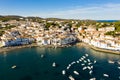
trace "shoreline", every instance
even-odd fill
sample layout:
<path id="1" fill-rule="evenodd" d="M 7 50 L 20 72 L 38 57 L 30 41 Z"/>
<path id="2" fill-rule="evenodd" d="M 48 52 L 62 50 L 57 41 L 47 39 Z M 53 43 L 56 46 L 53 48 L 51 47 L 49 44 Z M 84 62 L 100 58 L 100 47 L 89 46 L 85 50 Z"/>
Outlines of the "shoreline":
<path id="1" fill-rule="evenodd" d="M 115 54 L 120 55 L 120 52 L 119 51 L 115 51 L 104 49 L 96 47 L 93 46 L 86 43 L 80 42 L 82 43 L 78 43 L 78 47 L 79 45 L 82 46 L 80 45 L 85 46 L 87 46 L 96 51 L 103 52 L 111 54 Z"/>
<path id="2" fill-rule="evenodd" d="M 26 45 L 17 46 L 5 47 L 0 48 L 0 53 L 2 53 L 10 51 L 17 49 L 26 48 L 38 47 L 42 48 L 40 47 L 53 48 L 59 48 L 70 47 L 72 45 L 61 45 L 57 46 L 49 45 L 38 45 L 35 43 Z"/>
<path id="3" fill-rule="evenodd" d="M 14 50 L 17 49 L 26 48 L 30 47 L 28 48 L 35 47 L 39 47 L 42 48 L 40 47 L 53 48 L 61 48 L 73 46 L 69 44 L 70 45 L 60 45 L 56 47 L 52 45 L 38 45 L 35 43 L 32 44 L 19 46 L 7 47 L 0 48 L 0 53 L 2 53 Z M 82 46 L 86 47 L 86 46 L 91 48 L 92 49 L 100 52 L 104 52 L 107 53 L 120 55 L 120 52 L 118 51 L 116 51 L 108 50 L 96 47 L 93 46 L 82 42 L 79 42 L 74 45 L 78 46 Z"/>

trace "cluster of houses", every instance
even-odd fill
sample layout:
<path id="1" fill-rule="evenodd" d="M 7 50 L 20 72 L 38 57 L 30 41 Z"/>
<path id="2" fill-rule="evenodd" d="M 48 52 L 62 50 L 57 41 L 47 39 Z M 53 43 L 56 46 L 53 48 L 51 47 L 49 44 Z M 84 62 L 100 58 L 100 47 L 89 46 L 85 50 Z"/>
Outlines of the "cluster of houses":
<path id="1" fill-rule="evenodd" d="M 120 37 L 114 37 L 109 35 L 105 35 L 106 32 L 113 31 L 115 30 L 115 28 L 113 25 L 112 27 L 110 26 L 108 27 L 98 28 L 98 30 L 95 29 L 97 28 L 93 28 L 89 27 L 83 30 L 83 28 L 81 27 L 78 28 L 79 32 L 82 33 L 83 33 L 81 38 L 79 39 L 82 41 L 86 43 L 95 47 L 101 48 L 104 49 L 111 50 L 120 51 Z"/>
<path id="2" fill-rule="evenodd" d="M 0 47 L 9 46 L 26 45 L 26 44 L 37 43 L 39 45 L 55 45 L 53 46 L 61 45 L 65 45 L 73 43 L 75 43 L 77 40 L 78 39 L 84 42 L 89 44 L 90 45 L 101 48 L 107 49 L 120 51 L 120 37 L 114 37 L 109 35 L 105 35 L 105 33 L 110 31 L 114 31 L 115 29 L 114 25 L 107 25 L 107 27 L 104 27 L 96 29 L 95 25 L 84 26 L 80 26 L 78 29 L 75 25 L 79 22 L 76 22 L 72 21 L 72 27 L 69 26 L 68 23 L 64 23 L 64 21 L 43 21 L 42 23 L 27 21 L 29 20 L 24 21 L 20 21 L 10 20 L 12 21 L 4 22 L 0 22 L 1 26 L 4 27 L 5 27 L 5 24 L 15 25 L 16 27 L 6 30 L 4 34 L 1 36 L 0 37 Z M 57 26 L 50 25 L 48 30 L 46 30 L 45 25 L 46 27 L 46 23 L 56 23 L 60 26 L 55 25 Z M 104 25 L 102 22 L 100 25 Z M 97 27 L 97 22 L 96 25 Z"/>
<path id="3" fill-rule="evenodd" d="M 33 43 L 37 43 L 39 45 L 55 45 L 55 46 L 59 45 L 63 45 L 70 44 L 76 42 L 77 39 L 74 33 L 72 31 L 71 33 L 70 27 L 66 24 L 61 24 L 59 21 L 59 25 L 61 25 L 60 29 L 59 26 L 51 27 L 53 26 L 49 27 L 49 30 L 45 30 L 45 23 L 32 22 L 28 21 L 10 21 L 6 23 L 17 25 L 16 26 L 16 27 L 10 29 L 5 31 L 5 33 L 1 36 L 0 37 L 0 47 L 2 47 L 7 46 L 7 47 L 11 46 L 24 45 Z"/>

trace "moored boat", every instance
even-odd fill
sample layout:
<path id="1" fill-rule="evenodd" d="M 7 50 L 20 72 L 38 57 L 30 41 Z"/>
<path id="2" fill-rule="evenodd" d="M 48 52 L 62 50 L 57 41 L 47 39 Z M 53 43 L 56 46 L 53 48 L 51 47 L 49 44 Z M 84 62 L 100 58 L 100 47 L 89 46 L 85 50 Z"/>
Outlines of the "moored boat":
<path id="1" fill-rule="evenodd" d="M 80 74 L 76 71 L 73 71 L 74 74 L 78 75 Z"/>
<path id="2" fill-rule="evenodd" d="M 56 67 L 56 63 L 54 61 L 52 65 L 54 67 Z"/>
<path id="3" fill-rule="evenodd" d="M 14 65 L 10 68 L 14 69 L 18 66 Z"/>

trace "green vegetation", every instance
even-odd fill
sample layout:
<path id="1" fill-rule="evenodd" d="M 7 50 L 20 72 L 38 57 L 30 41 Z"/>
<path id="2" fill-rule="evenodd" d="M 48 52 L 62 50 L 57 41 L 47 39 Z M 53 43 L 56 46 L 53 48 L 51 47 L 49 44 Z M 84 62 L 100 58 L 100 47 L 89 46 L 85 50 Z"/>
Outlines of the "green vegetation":
<path id="1" fill-rule="evenodd" d="M 53 23 L 46 23 L 45 28 L 48 30 L 51 25 L 53 27 L 58 26 L 59 28 L 59 24 L 55 23 L 51 22 Z"/>
<path id="2" fill-rule="evenodd" d="M 2 36 L 4 34 L 5 30 L 10 29 L 17 26 L 13 25 L 6 24 L 6 27 L 0 28 L 0 36 Z"/>
<path id="3" fill-rule="evenodd" d="M 15 20 L 19 21 L 21 17 L 22 18 L 24 17 L 18 16 L 0 16 L 0 20 L 4 22 L 11 20 Z"/>
<path id="4" fill-rule="evenodd" d="M 111 31 L 106 33 L 106 35 L 108 35 L 117 36 L 117 32 L 120 32 L 120 21 L 116 22 L 113 23 L 115 27 L 115 31 Z"/>
<path id="5" fill-rule="evenodd" d="M 110 31 L 105 34 L 106 35 L 110 35 L 115 36 L 115 31 Z"/>
<path id="6" fill-rule="evenodd" d="M 4 31 L 0 30 L 0 35 L 1 37 L 4 33 Z"/>
<path id="7" fill-rule="evenodd" d="M 114 23 L 115 25 L 116 30 L 114 31 L 119 32 L 120 32 L 120 21 Z"/>

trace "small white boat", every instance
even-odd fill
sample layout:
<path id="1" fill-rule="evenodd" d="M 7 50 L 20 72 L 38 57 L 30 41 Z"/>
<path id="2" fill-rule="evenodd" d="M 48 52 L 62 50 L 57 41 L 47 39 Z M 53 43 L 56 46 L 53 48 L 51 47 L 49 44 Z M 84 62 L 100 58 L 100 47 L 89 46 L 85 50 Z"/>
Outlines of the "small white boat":
<path id="1" fill-rule="evenodd" d="M 96 78 L 90 78 L 92 79 L 88 79 L 91 80 L 96 80 Z"/>
<path id="2" fill-rule="evenodd" d="M 88 54 L 85 54 L 85 56 L 88 56 Z"/>
<path id="3" fill-rule="evenodd" d="M 83 67 L 83 69 L 82 70 L 88 69 L 86 68 L 88 67 Z"/>
<path id="4" fill-rule="evenodd" d="M 83 60 L 79 59 L 80 62 Z"/>
<path id="5" fill-rule="evenodd" d="M 77 62 L 74 61 L 71 63 L 75 64 Z"/>
<path id="6" fill-rule="evenodd" d="M 81 64 L 83 66 L 86 64 Z"/>
<path id="7" fill-rule="evenodd" d="M 88 63 L 88 65 L 91 65 L 93 63 Z"/>
<path id="8" fill-rule="evenodd" d="M 74 60 L 71 64 L 72 64 L 72 65 L 76 63 Z"/>
<path id="9" fill-rule="evenodd" d="M 87 57 L 83 56 L 83 60 L 84 59 Z"/>
<path id="10" fill-rule="evenodd" d="M 91 69 L 89 72 L 90 76 L 93 72 Z"/>
<path id="11" fill-rule="evenodd" d="M 118 78 L 120 79 L 120 75 Z"/>
<path id="12" fill-rule="evenodd" d="M 88 62 L 90 62 L 90 59 L 87 59 Z"/>
<path id="13" fill-rule="evenodd" d="M 107 74 L 103 74 L 104 77 L 109 77 L 109 75 Z"/>
<path id="14" fill-rule="evenodd" d="M 110 60 L 108 60 L 108 63 L 114 64 L 114 61 Z"/>
<path id="15" fill-rule="evenodd" d="M 10 68 L 14 69 L 18 66 L 14 65 Z"/>
<path id="16" fill-rule="evenodd" d="M 96 62 L 96 60 L 94 60 L 94 65 Z"/>
<path id="17" fill-rule="evenodd" d="M 84 59 L 84 63 L 87 63 L 86 59 L 85 61 Z"/>
<path id="18" fill-rule="evenodd" d="M 73 71 L 74 74 L 78 75 L 80 74 L 76 71 Z"/>
<path id="19" fill-rule="evenodd" d="M 71 68 L 69 67 L 68 65 L 67 69 Z"/>
<path id="20" fill-rule="evenodd" d="M 71 80 L 75 80 L 70 74 L 69 79 Z"/>
<path id="21" fill-rule="evenodd" d="M 67 65 L 70 67 L 73 65 L 71 64 Z"/>
<path id="22" fill-rule="evenodd" d="M 63 69 L 62 74 L 65 75 L 66 73 L 65 69 L 64 71 Z"/>
<path id="23" fill-rule="evenodd" d="M 56 67 L 56 63 L 54 61 L 52 65 L 54 67 Z"/>
<path id="24" fill-rule="evenodd" d="M 41 57 L 42 58 L 45 56 L 42 54 Z"/>
<path id="25" fill-rule="evenodd" d="M 89 67 L 92 69 L 93 69 L 93 66 Z"/>
<path id="26" fill-rule="evenodd" d="M 120 61 L 116 62 L 120 65 Z"/>
<path id="27" fill-rule="evenodd" d="M 84 58 L 81 58 L 81 60 L 84 60 Z"/>
<path id="28" fill-rule="evenodd" d="M 79 61 L 75 61 L 78 63 L 79 63 Z"/>
<path id="29" fill-rule="evenodd" d="M 120 69 L 120 67 L 117 68 Z"/>
<path id="30" fill-rule="evenodd" d="M 89 66 L 86 67 L 90 70 L 91 70 L 91 67 Z"/>

